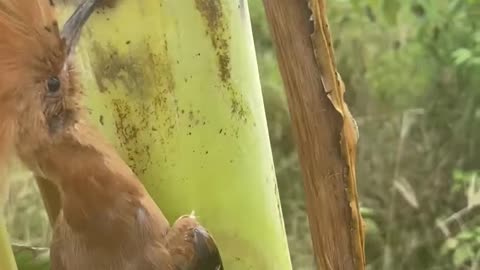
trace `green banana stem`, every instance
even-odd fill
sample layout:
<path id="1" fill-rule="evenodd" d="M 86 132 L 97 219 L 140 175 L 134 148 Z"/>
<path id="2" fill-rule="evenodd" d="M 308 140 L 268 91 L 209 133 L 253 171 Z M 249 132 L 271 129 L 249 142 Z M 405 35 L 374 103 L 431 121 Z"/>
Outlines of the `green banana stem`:
<path id="1" fill-rule="evenodd" d="M 112 143 L 116 145 L 123 157 L 139 176 L 154 199 L 170 221 L 193 211 L 214 236 L 219 247 L 226 269 L 234 269 L 292 270 L 281 210 L 259 79 L 247 1 L 215 0 L 168 1 L 150 0 L 134 1 L 118 0 L 113 8 L 103 8 L 92 16 L 82 36 L 77 58 L 82 82 L 86 90 L 86 105 L 90 108 L 91 118 Z M 65 19 L 73 9 L 73 5 L 59 6 Z"/>
<path id="2" fill-rule="evenodd" d="M 9 236 L 6 227 L 6 223 L 4 219 L 3 213 L 4 212 L 0 211 L 0 269 L 3 270 L 17 270 L 17 266 L 15 260 L 12 249 L 11 248 Z"/>

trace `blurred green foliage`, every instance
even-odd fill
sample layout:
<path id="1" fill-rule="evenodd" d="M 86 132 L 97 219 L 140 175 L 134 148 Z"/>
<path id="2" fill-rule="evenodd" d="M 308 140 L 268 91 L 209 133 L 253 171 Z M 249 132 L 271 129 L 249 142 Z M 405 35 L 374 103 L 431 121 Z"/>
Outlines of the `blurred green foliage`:
<path id="1" fill-rule="evenodd" d="M 19 270 L 50 270 L 50 265 L 49 248 L 36 248 L 27 246 L 15 245 L 14 244 L 13 249 L 15 254 L 15 258 Z"/>

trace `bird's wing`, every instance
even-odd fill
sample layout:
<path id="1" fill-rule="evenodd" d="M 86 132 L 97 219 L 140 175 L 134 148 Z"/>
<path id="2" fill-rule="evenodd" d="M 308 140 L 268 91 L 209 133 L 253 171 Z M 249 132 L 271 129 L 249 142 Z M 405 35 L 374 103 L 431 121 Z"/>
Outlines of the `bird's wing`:
<path id="1" fill-rule="evenodd" d="M 192 269 L 199 270 L 223 270 L 223 266 L 220 254 L 217 246 L 212 236 L 201 226 L 197 226 L 197 227 L 193 229 L 193 244 L 197 257 L 197 265 Z"/>
<path id="2" fill-rule="evenodd" d="M 177 268 L 183 270 L 223 270 L 223 265 L 217 245 L 213 238 L 204 227 L 202 227 L 194 216 L 190 215 L 188 216 L 183 216 L 176 221 L 170 230 L 167 236 L 167 247 Z"/>

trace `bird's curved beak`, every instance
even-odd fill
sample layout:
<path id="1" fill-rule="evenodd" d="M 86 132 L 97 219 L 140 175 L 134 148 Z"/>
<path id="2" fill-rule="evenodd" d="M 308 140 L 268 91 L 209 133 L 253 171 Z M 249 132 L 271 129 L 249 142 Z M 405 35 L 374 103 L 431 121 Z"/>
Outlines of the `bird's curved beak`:
<path id="1" fill-rule="evenodd" d="M 81 31 L 83 27 L 93 12 L 98 1 L 99 0 L 84 0 L 84 2 L 77 7 L 74 12 L 67 21 L 64 26 L 61 35 L 65 42 L 67 55 L 69 55 L 73 50 L 80 37 Z"/>

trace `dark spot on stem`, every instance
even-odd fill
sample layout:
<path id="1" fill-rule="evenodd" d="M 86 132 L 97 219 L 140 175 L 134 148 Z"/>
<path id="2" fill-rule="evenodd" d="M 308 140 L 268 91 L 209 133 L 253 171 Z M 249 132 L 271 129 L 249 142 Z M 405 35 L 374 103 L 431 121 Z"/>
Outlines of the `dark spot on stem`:
<path id="1" fill-rule="evenodd" d="M 218 75 L 222 83 L 224 88 L 228 90 L 230 94 L 231 110 L 232 115 L 239 119 L 246 121 L 247 119 L 245 106 L 243 100 L 242 93 L 234 88 L 231 79 L 231 72 L 232 68 L 231 64 L 230 47 L 231 33 L 229 21 L 225 15 L 225 11 L 221 0 L 195 0 L 196 8 L 202 16 L 207 27 L 207 33 L 210 37 L 211 42 L 216 52 L 218 68 Z"/>
<path id="2" fill-rule="evenodd" d="M 175 87 L 175 82 L 172 74 L 171 65 L 167 55 L 168 46 L 165 41 L 164 54 L 158 54 L 152 49 L 148 40 L 136 42 L 135 46 L 131 46 L 128 54 L 120 54 L 116 47 L 110 44 L 105 48 L 97 43 L 93 43 L 92 50 L 94 65 L 94 72 L 100 92 L 104 92 L 108 91 L 108 82 L 117 87 L 119 83 L 122 83 L 129 93 L 141 96 L 148 95 L 152 89 L 158 89 L 158 86 L 167 86 L 163 89 L 172 93 Z M 149 69 L 144 67 L 147 62 L 156 69 Z"/>
<path id="3" fill-rule="evenodd" d="M 221 0 L 195 0 L 196 6 L 197 9 L 205 20 L 208 28 L 208 34 L 209 34 L 213 45 L 217 52 L 217 59 L 219 66 L 219 73 L 220 77 L 224 83 L 230 79 L 231 75 L 230 57 L 229 54 L 229 31 L 228 22 L 225 20 Z"/>
<path id="4" fill-rule="evenodd" d="M 150 145 L 158 140 L 162 143 L 168 141 L 166 137 L 175 135 L 177 121 L 176 117 L 171 117 L 169 112 L 179 110 L 175 95 L 175 82 L 172 72 L 172 65 L 167 52 L 169 43 L 165 42 L 160 49 L 154 49 L 150 46 L 151 41 L 147 38 L 130 43 L 128 53 L 122 53 L 112 44 L 102 45 L 94 42 L 90 50 L 94 75 L 101 92 L 112 91 L 122 91 L 121 98 L 115 98 L 109 101 L 113 112 L 113 124 L 122 150 L 122 156 L 136 174 L 144 174 L 153 162 L 158 162 L 158 158 L 152 161 Z M 163 127 L 161 131 L 156 131 L 159 126 Z M 101 115 L 100 122 L 104 121 Z"/>

